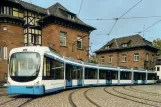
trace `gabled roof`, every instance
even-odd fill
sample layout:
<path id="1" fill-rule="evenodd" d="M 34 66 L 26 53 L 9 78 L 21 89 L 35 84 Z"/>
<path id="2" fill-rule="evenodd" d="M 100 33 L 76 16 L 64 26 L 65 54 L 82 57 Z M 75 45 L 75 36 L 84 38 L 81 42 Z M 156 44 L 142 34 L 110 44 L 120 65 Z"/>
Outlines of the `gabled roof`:
<path id="1" fill-rule="evenodd" d="M 120 50 L 137 47 L 146 46 L 153 48 L 156 50 L 158 50 L 157 48 L 153 47 L 152 43 L 139 35 L 140 34 L 135 34 L 137 35 L 128 36 L 119 38 L 115 38 L 110 41 L 98 50 L 94 53 L 96 53 L 114 50 Z M 127 44 L 127 47 L 124 47 L 121 45 L 126 44 Z M 104 47 L 109 46 L 111 47 L 107 49 L 107 48 Z"/>
<path id="2" fill-rule="evenodd" d="M 2 0 L 2 2 L 5 1 L 13 2 L 14 3 L 20 5 L 24 8 L 32 11 L 38 12 L 43 14 L 47 14 L 46 9 L 35 5 L 21 0 Z"/>
<path id="3" fill-rule="evenodd" d="M 38 13 L 44 14 L 45 18 L 44 16 L 44 19 L 48 17 L 52 16 L 64 19 L 64 20 L 71 21 L 74 23 L 75 23 L 88 27 L 93 30 L 97 29 L 85 23 L 79 19 L 76 15 L 77 14 L 75 14 L 71 12 L 60 4 L 58 3 L 57 3 L 53 5 L 48 8 L 43 8 L 27 2 L 20 0 L 4 0 L 2 1 L 7 1 L 15 3 L 20 5 L 24 8 Z M 69 20 L 68 17 L 67 13 L 66 15 L 65 12 L 70 14 L 74 16 L 75 18 L 74 22 L 73 20 Z"/>
<path id="4" fill-rule="evenodd" d="M 26 9 L 40 13 L 45 14 L 47 14 L 46 9 L 35 5 L 24 1 L 21 1 L 20 4 Z"/>
<path id="5" fill-rule="evenodd" d="M 97 29 L 93 27 L 89 25 L 88 25 L 79 19 L 76 14 L 75 14 L 71 12 L 60 4 L 58 3 L 55 4 L 50 7 L 46 9 L 49 10 L 49 14 L 51 15 L 44 17 L 44 19 L 51 16 L 52 15 L 56 17 L 58 17 L 68 21 L 72 21 L 72 22 L 88 27 L 93 29 L 91 30 L 93 30 Z M 75 19 L 73 20 L 68 19 L 68 14 L 66 13 L 68 13 L 74 16 Z"/>
<path id="6" fill-rule="evenodd" d="M 53 5 L 46 9 L 51 10 L 49 11 L 53 14 L 58 14 L 56 15 L 60 14 L 59 11 L 60 13 L 60 9 L 67 12 L 72 14 L 75 15 L 75 14 L 71 12 L 59 3 L 57 3 Z"/>

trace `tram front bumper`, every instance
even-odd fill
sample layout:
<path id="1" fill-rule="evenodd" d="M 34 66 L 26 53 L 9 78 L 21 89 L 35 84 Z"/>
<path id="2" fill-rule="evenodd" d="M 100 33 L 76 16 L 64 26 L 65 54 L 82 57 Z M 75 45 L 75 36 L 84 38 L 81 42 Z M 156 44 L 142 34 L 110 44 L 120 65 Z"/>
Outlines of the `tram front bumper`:
<path id="1" fill-rule="evenodd" d="M 40 95 L 44 94 L 44 87 L 42 86 L 15 86 L 12 85 L 8 86 L 8 94 L 25 94 L 36 95 Z"/>

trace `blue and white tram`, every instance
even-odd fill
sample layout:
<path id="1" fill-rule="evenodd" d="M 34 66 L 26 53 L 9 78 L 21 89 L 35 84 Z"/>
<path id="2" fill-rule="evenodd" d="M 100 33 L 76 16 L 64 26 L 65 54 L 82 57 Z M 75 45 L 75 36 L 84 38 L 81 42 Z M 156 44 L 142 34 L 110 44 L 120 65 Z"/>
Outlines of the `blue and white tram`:
<path id="1" fill-rule="evenodd" d="M 19 48 L 11 49 L 9 62 L 8 81 L 8 94 L 26 94 L 39 95 L 65 89 L 68 88 L 78 87 L 89 86 L 112 85 L 119 85 L 142 84 L 149 84 L 154 83 L 156 82 L 155 78 L 156 74 L 151 71 L 142 71 L 130 69 L 124 69 L 117 67 L 110 66 L 104 65 L 99 65 L 88 63 L 65 57 L 62 56 L 54 50 L 50 48 L 46 47 L 23 47 Z"/>
<path id="2" fill-rule="evenodd" d="M 118 67 L 117 67 L 112 66 L 114 67 L 110 66 L 110 67 L 106 65 L 99 65 L 99 69 L 98 73 L 99 71 L 98 85 L 118 85 L 118 81 L 119 83 L 118 79 L 119 77 L 118 76 L 119 72 Z"/>

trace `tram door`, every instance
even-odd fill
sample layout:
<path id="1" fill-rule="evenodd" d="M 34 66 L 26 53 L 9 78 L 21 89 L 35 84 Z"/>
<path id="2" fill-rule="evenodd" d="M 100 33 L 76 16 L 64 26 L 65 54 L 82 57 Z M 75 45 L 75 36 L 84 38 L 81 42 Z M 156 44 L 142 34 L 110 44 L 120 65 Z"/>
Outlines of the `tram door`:
<path id="1" fill-rule="evenodd" d="M 136 72 L 134 72 L 134 84 L 138 84 L 138 73 Z"/>
<path id="2" fill-rule="evenodd" d="M 107 85 L 111 85 L 112 83 L 112 79 L 111 76 L 112 78 L 111 74 L 112 76 L 111 71 L 107 71 L 106 74 L 106 83 Z"/>
<path id="3" fill-rule="evenodd" d="M 83 75 L 82 77 L 83 72 L 83 68 L 81 67 L 77 67 L 77 84 L 78 86 L 82 86 L 82 79 Z"/>
<path id="4" fill-rule="evenodd" d="M 72 87 L 72 67 L 71 66 L 67 64 L 66 67 L 66 71 L 65 69 L 66 75 L 66 87 Z"/>
<path id="5" fill-rule="evenodd" d="M 141 74 L 142 78 L 142 84 L 145 84 L 146 82 L 146 73 L 143 73 Z"/>

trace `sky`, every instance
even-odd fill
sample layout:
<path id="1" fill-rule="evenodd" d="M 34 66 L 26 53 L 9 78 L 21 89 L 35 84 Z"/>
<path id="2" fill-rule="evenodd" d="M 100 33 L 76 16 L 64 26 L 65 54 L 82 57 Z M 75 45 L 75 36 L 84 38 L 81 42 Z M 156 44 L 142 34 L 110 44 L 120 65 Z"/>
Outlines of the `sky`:
<path id="1" fill-rule="evenodd" d="M 161 22 L 148 29 L 147 29 L 147 28 L 151 26 L 160 20 L 161 20 L 161 8 L 160 3 L 161 5 L 161 0 L 143 0 L 135 7 L 125 15 L 121 18 L 138 17 L 139 17 L 159 16 L 160 17 L 142 18 L 123 19 L 119 19 L 116 24 L 109 36 L 108 35 L 112 27 L 115 22 L 115 20 L 95 20 L 98 19 L 111 19 L 118 18 L 122 15 L 137 3 L 141 0 L 83 0 L 81 11 L 80 8 L 82 0 L 22 0 L 28 2 L 29 2 L 44 8 L 47 8 L 54 4 L 58 2 L 61 4 L 70 11 L 76 14 L 83 21 L 87 24 L 88 24 L 98 29 L 96 30 L 91 32 L 90 37 L 90 43 L 92 52 L 96 51 L 104 45 L 109 41 L 114 38 L 120 38 L 118 37 L 128 36 L 136 34 L 141 31 L 146 30 L 144 33 L 138 33 L 142 36 L 146 39 L 152 42 L 154 39 L 161 38 Z M 80 14 L 79 12 L 80 9 Z"/>

